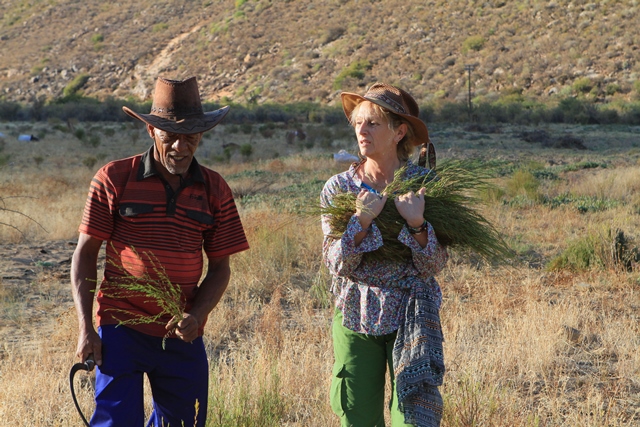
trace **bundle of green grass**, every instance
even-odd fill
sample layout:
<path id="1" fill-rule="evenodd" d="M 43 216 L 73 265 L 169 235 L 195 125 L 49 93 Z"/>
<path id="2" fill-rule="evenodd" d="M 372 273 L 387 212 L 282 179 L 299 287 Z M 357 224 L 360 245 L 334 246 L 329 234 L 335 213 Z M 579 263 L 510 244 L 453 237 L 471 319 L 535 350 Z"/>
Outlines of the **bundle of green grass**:
<path id="1" fill-rule="evenodd" d="M 406 177 L 406 167 L 396 171 L 394 179 L 383 192 L 388 198 L 382 211 L 374 221 L 380 231 L 384 242 L 380 248 L 364 256 L 378 260 L 390 260 L 403 261 L 411 258 L 411 250 L 396 239 L 405 223 L 396 208 L 393 199 L 410 191 L 417 192 L 421 187 L 425 187 L 425 210 L 424 217 L 433 227 L 439 242 L 443 245 L 464 252 L 473 252 L 489 263 L 504 263 L 513 256 L 513 252 L 492 224 L 474 208 L 481 203 L 480 194 L 492 186 L 489 182 L 491 173 L 476 161 L 451 161 L 445 163 L 435 171 L 431 171 L 426 175 Z M 352 193 L 341 193 L 334 196 L 331 205 L 321 208 L 321 214 L 328 215 L 333 237 L 340 238 L 356 209 L 356 195 Z"/>
<path id="2" fill-rule="evenodd" d="M 118 321 L 117 326 L 128 325 L 154 324 L 165 325 L 167 318 L 171 318 L 172 324 L 162 341 L 162 348 L 165 349 L 166 339 L 174 334 L 178 324 L 183 318 L 186 303 L 182 296 L 181 287 L 177 284 L 172 283 L 164 268 L 157 258 L 153 253 L 145 251 L 141 254 L 148 259 L 153 272 L 153 276 L 146 270 L 140 276 L 131 274 L 123 267 L 121 262 L 108 258 L 107 263 L 117 269 L 122 275 L 113 282 L 109 283 L 105 286 L 100 286 L 100 290 L 105 296 L 115 299 L 123 299 L 140 296 L 148 298 L 147 302 L 157 304 L 160 310 L 156 315 L 144 315 L 115 308 L 106 309 L 111 312 L 120 313 L 128 318 L 124 319 L 117 319 L 117 315 L 113 315 Z M 139 258 L 141 258 L 135 248 L 131 247 L 132 252 Z"/>

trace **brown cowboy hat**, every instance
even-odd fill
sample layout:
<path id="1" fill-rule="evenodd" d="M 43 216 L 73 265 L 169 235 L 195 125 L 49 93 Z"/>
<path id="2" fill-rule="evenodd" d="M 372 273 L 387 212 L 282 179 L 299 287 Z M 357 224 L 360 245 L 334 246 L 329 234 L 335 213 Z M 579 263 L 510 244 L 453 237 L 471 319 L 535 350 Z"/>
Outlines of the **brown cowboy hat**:
<path id="1" fill-rule="evenodd" d="M 429 143 L 429 136 L 426 124 L 419 117 L 419 108 L 415 100 L 408 92 L 393 86 L 383 83 L 374 83 L 367 91 L 364 96 L 353 93 L 345 92 L 341 93 L 341 97 L 343 109 L 348 119 L 351 120 L 351 114 L 354 108 L 360 103 L 364 101 L 369 101 L 382 107 L 404 118 L 411 123 L 415 136 L 414 140 L 411 142 L 416 146 Z"/>
<path id="2" fill-rule="evenodd" d="M 219 123 L 229 111 L 228 106 L 209 112 L 203 112 L 196 77 L 191 77 L 182 81 L 170 80 L 159 77 L 157 80 L 150 114 L 139 114 L 125 106 L 121 107 L 125 113 L 157 128 L 168 132 L 180 134 L 192 134 L 204 132 L 211 129 Z"/>

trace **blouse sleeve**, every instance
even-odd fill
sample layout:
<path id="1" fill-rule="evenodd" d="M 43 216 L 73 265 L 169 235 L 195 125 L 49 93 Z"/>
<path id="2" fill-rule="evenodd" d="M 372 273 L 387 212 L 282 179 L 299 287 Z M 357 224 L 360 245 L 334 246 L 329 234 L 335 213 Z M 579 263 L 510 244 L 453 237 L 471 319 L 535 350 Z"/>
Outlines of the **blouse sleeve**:
<path id="1" fill-rule="evenodd" d="M 445 247 L 438 242 L 435 232 L 431 224 L 428 224 L 427 233 L 428 231 L 428 241 L 423 249 L 409 232 L 406 225 L 401 229 L 398 240 L 410 248 L 412 252 L 412 258 L 415 268 L 424 276 L 434 276 L 440 272 L 444 267 L 448 259 L 448 253 Z"/>
<path id="2" fill-rule="evenodd" d="M 382 236 L 374 221 L 371 225 L 369 231 L 365 237 L 357 247 L 355 244 L 355 235 L 363 231 L 360 223 L 355 215 L 351 217 L 344 232 L 340 238 L 336 237 L 336 231 L 331 229 L 330 223 L 331 215 L 322 215 L 322 227 L 324 236 L 323 247 L 323 258 L 326 265 L 329 269 L 331 273 L 337 276 L 348 276 L 358 267 L 362 259 L 363 253 L 374 251 L 380 247 L 383 243 Z M 321 194 L 321 207 L 330 206 L 335 190 L 332 186 L 330 181 L 326 183 Z"/>

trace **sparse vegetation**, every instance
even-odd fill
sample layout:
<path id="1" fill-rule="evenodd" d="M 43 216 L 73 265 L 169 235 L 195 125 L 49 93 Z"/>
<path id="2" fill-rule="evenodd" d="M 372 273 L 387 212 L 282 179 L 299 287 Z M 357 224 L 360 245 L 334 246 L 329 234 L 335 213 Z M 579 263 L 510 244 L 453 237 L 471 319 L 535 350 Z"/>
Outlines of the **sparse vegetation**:
<path id="1" fill-rule="evenodd" d="M 437 2 L 427 6 L 416 0 L 407 1 L 393 10 L 412 15 L 413 25 L 404 25 L 392 20 L 381 21 L 389 6 L 379 1 L 368 2 L 365 7 L 353 1 L 317 0 L 312 7 L 292 7 L 292 2 L 202 1 L 207 13 L 204 18 L 197 8 L 179 8 L 181 13 L 170 13 L 166 4 L 155 5 L 161 15 L 146 13 L 144 3 L 132 3 L 125 11 L 133 20 L 119 19 L 123 11 L 89 0 L 81 12 L 72 3 L 56 5 L 54 18 L 40 2 L 8 3 L 1 25 L 3 49 L 0 65 L 11 73 L 2 89 L 5 100 L 26 105 L 40 98 L 53 103 L 71 79 L 82 72 L 95 77 L 85 88 L 85 94 L 102 100 L 111 95 L 122 100 L 136 95 L 133 88 L 152 87 L 156 72 L 145 72 L 146 66 L 166 60 L 179 62 L 165 70 L 174 77 L 198 76 L 205 100 L 219 101 L 245 88 L 246 103 L 286 103 L 304 100 L 334 105 L 333 87 L 356 92 L 376 80 L 402 84 L 423 103 L 455 102 L 467 93 L 464 64 L 475 64 L 472 85 L 473 96 L 490 103 L 512 88 L 521 91 L 522 99 L 540 102 L 551 108 L 562 98 L 578 94 L 595 103 L 612 105 L 616 109 L 639 100 L 636 84 L 640 63 L 633 60 L 636 41 L 627 29 L 639 26 L 640 18 L 633 4 L 549 2 L 490 2 L 482 5 L 459 2 Z M 369 61 L 363 77 L 336 78 L 356 61 Z M 170 37 L 166 42 L 179 41 L 170 52 L 159 50 L 153 32 Z M 33 61 L 46 52 L 50 60 L 43 69 Z M 125 79 L 132 75 L 134 62 L 138 65 L 136 84 Z M 121 58 L 113 70 L 109 58 Z M 336 21 L 335 16 L 350 17 L 343 23 Z M 31 81 L 34 76 L 40 78 L 38 85 Z M 108 56 L 102 46 L 108 41 Z M 258 95 L 252 91 L 258 86 L 262 88 Z M 183 28 L 174 34 L 167 29 Z M 56 55 L 49 54 L 55 44 Z"/>
<path id="2" fill-rule="evenodd" d="M 429 130 L 441 163 L 446 159 L 475 159 L 487 169 L 496 190 L 485 194 L 481 213 L 494 224 L 517 253 L 512 267 L 491 269 L 472 256 L 452 250 L 450 263 L 438 277 L 444 296 L 442 312 L 447 372 L 442 390 L 445 400 L 443 427 L 467 427 L 473 424 L 501 427 L 566 426 L 626 427 L 640 422 L 637 296 L 640 279 L 637 232 L 640 152 L 633 144 L 637 137 L 635 126 L 549 125 L 526 127 L 500 124 L 471 127 L 431 123 Z M 231 123 L 220 124 L 197 152 L 198 160 L 221 173 L 233 189 L 252 249 L 232 257 L 232 280 L 226 293 L 206 325 L 205 341 L 211 360 L 209 426 L 338 426 L 327 396 L 332 362 L 330 277 L 320 258 L 322 237 L 317 217 L 307 218 L 298 213 L 315 202 L 326 178 L 349 167 L 330 158 L 337 148 L 355 152 L 352 130 L 341 117 L 332 127 L 321 121 L 298 126 L 281 120 L 262 125 L 273 133 L 264 136 L 256 122 L 256 133 L 228 132 Z M 0 329 L 0 402 L 0 425 L 50 426 L 53 419 L 62 427 L 79 425 L 62 372 L 74 362 L 77 324 L 68 287 L 68 259 L 92 175 L 105 162 L 143 152 L 148 146 L 140 125 L 69 122 L 74 129 L 89 129 L 86 135 L 114 132 L 98 152 L 71 135 L 53 129 L 64 121 L 25 123 L 0 123 L 0 131 L 6 135 L 3 154 L 10 158 L 0 173 L 0 192 L 8 208 L 27 213 L 47 227 L 47 233 L 28 219 L 0 211 L 0 222 L 10 222 L 23 232 L 0 226 L 1 267 L 17 264 L 0 279 L 0 322 L 11 327 Z M 312 149 L 304 148 L 305 139 L 288 145 L 285 132 L 300 128 L 310 138 L 321 129 L 328 129 L 335 145 L 325 149 L 317 140 Z M 77 391 L 85 414 L 93 409 L 91 377 L 81 376 Z M 29 142 L 28 150 L 14 138 L 21 132 L 47 133 L 47 143 Z M 568 133 L 581 140 L 587 149 L 555 146 L 552 141 Z M 255 147 L 249 160 L 243 158 L 239 149 L 247 143 Z M 90 169 L 82 161 L 89 156 L 97 160 Z M 8 198 L 26 193 L 38 198 Z M 34 161 L 36 155 L 45 159 L 39 168 Z M 247 109 L 242 114 L 267 114 Z M 224 158 L 223 142 L 231 154 Z"/>

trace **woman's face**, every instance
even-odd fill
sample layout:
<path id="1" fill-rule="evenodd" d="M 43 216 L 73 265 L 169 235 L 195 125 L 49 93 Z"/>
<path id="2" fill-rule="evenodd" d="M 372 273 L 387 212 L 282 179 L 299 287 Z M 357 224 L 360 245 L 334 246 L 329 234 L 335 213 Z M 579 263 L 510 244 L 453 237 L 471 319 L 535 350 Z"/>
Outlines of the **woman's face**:
<path id="1" fill-rule="evenodd" d="M 379 161 L 391 161 L 397 159 L 397 154 L 396 150 L 398 141 L 400 141 L 404 135 L 403 124 L 399 128 L 395 130 L 390 129 L 388 119 L 374 108 L 374 104 L 368 101 L 363 101 L 360 105 L 354 118 L 354 126 L 360 152 L 365 157 Z"/>

